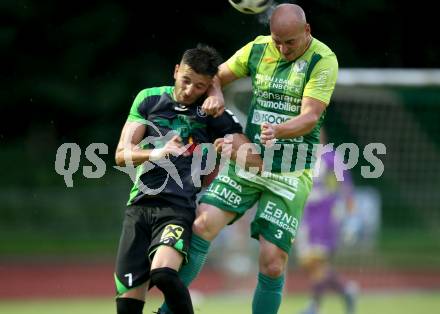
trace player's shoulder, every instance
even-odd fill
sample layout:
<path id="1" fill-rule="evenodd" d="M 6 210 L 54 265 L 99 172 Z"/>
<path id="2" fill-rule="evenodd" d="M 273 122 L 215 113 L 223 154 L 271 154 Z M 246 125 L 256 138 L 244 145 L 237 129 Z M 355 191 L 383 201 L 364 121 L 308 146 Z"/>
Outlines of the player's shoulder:
<path id="1" fill-rule="evenodd" d="M 271 36 L 269 35 L 261 35 L 259 36 L 258 36 L 254 39 L 253 43 L 256 44 L 266 44 L 271 42 L 272 40 Z"/>
<path id="2" fill-rule="evenodd" d="M 133 105 L 137 107 L 141 106 L 141 105 L 145 106 L 147 103 L 147 107 L 148 106 L 154 103 L 158 102 L 162 95 L 168 95 L 171 97 L 174 87 L 172 86 L 162 86 L 160 87 L 154 87 L 146 88 L 140 91 L 135 98 L 133 102 Z"/>
<path id="3" fill-rule="evenodd" d="M 334 53 L 330 47 L 321 41 L 315 38 L 313 38 L 312 47 L 313 51 L 323 57 L 336 57 L 335 53 Z"/>
<path id="4" fill-rule="evenodd" d="M 143 100 L 146 98 L 153 96 L 160 96 L 165 93 L 171 95 L 173 91 L 174 86 L 162 86 L 160 87 L 152 87 L 143 89 L 137 94 L 136 98 L 140 98 L 138 99 Z"/>
<path id="5" fill-rule="evenodd" d="M 252 49 L 257 46 L 260 46 L 269 44 L 271 41 L 271 36 L 265 36 L 261 35 L 254 38 L 254 39 L 250 41 L 239 50 L 241 54 L 242 53 L 250 53 Z"/>

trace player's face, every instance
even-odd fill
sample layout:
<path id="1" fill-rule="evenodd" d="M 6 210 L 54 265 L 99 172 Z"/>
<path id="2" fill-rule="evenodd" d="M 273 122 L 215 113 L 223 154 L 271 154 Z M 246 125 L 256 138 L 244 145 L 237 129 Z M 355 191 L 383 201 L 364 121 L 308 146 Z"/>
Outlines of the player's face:
<path id="1" fill-rule="evenodd" d="M 289 61 L 293 61 L 304 53 L 308 46 L 311 39 L 310 32 L 310 28 L 308 24 L 290 29 L 286 29 L 272 30 L 271 35 L 273 41 L 277 49 L 281 54 L 283 59 Z"/>
<path id="2" fill-rule="evenodd" d="M 190 105 L 197 101 L 197 99 L 204 95 L 210 86 L 212 82 L 212 78 L 207 75 L 202 75 L 197 73 L 193 71 L 191 67 L 185 64 L 176 65 L 174 75 L 175 81 L 175 85 L 174 96 L 175 100 L 181 104 L 186 105 Z"/>

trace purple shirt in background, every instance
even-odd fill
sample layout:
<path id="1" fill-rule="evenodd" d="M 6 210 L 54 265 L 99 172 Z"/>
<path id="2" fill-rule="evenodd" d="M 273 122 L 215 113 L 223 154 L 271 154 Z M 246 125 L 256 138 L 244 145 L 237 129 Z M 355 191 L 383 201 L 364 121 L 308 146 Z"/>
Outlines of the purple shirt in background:
<path id="1" fill-rule="evenodd" d="M 301 224 L 302 228 L 306 228 L 307 232 L 307 240 L 309 246 L 317 245 L 331 252 L 335 250 L 337 246 L 339 234 L 339 224 L 333 212 L 336 205 L 340 200 L 345 207 L 346 199 L 351 196 L 353 188 L 352 179 L 350 173 L 341 169 L 341 159 L 333 150 L 322 155 L 320 165 L 315 170 L 313 181 L 313 187 L 306 204 Z M 344 174 L 344 180 L 339 182 L 336 178 L 335 170 Z"/>

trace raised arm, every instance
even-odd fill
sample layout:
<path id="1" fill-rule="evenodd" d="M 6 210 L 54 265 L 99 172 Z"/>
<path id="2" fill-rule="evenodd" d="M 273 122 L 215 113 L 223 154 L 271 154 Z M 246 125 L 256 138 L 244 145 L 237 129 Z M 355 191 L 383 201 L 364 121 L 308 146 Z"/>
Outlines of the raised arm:
<path id="1" fill-rule="evenodd" d="M 203 109 L 206 113 L 216 117 L 220 116 L 225 110 L 224 103 L 224 98 L 222 90 L 222 87 L 237 79 L 238 79 L 225 63 L 220 65 L 218 74 L 214 77 L 213 82 L 207 92 L 208 97 L 207 97 L 202 106 Z"/>

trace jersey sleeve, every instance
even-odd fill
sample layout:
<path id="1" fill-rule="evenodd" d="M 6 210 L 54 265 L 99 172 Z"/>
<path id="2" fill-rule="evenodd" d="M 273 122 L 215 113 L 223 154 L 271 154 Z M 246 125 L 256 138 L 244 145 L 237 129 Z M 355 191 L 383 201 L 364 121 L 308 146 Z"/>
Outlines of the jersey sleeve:
<path id="1" fill-rule="evenodd" d="M 149 95 L 148 89 L 143 89 L 145 90 L 140 91 L 134 100 L 129 113 L 127 120 L 127 122 L 145 122 L 146 118 L 142 116 L 139 110 L 139 108 L 141 104 Z"/>
<path id="2" fill-rule="evenodd" d="M 320 60 L 313 69 L 311 74 L 310 79 L 305 86 L 303 96 L 317 99 L 323 102 L 327 105 L 330 103 L 330 100 L 335 87 L 338 73 L 338 63 L 335 55 L 333 54 L 325 57 Z"/>
<path id="3" fill-rule="evenodd" d="M 209 126 L 211 140 L 214 141 L 215 139 L 223 137 L 228 134 L 243 133 L 242 127 L 237 118 L 230 110 L 226 109 L 224 113 L 220 117 L 210 119 Z"/>
<path id="4" fill-rule="evenodd" d="M 252 47 L 254 42 L 250 42 L 244 46 L 240 49 L 231 57 L 226 61 L 226 64 L 233 73 L 239 78 L 243 77 L 248 76 L 249 72 L 248 66 L 248 62 Z"/>

